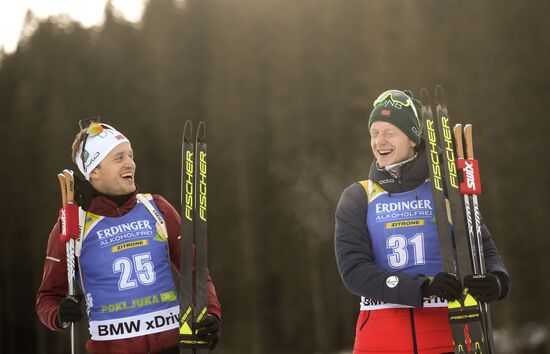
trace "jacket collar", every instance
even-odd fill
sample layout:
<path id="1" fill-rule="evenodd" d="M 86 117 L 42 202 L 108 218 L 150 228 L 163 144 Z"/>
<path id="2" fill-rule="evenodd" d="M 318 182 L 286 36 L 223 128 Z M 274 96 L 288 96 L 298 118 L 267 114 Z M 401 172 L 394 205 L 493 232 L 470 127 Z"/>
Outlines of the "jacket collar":
<path id="1" fill-rule="evenodd" d="M 103 195 L 99 195 L 93 198 L 90 204 L 88 211 L 95 214 L 103 216 L 112 217 L 116 217 L 124 215 L 134 208 L 137 202 L 136 196 L 138 193 L 137 187 L 136 189 L 129 198 L 128 200 L 121 205 L 119 205 L 107 196 Z"/>
<path id="2" fill-rule="evenodd" d="M 418 154 L 417 158 L 402 165 L 401 178 L 393 178 L 387 171 L 378 169 L 376 163 L 376 158 L 372 162 L 369 175 L 369 179 L 378 184 L 385 190 L 390 193 L 397 193 L 412 190 L 421 185 L 428 177 L 427 161 L 425 151 L 425 145 L 422 141 L 418 149 Z"/>

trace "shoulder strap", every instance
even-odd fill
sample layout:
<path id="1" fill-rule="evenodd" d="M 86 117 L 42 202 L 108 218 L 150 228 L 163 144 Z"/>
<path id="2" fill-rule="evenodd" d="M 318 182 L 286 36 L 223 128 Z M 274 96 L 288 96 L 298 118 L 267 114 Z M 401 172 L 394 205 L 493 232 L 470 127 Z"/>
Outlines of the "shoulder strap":
<path id="1" fill-rule="evenodd" d="M 84 228 L 86 216 L 86 211 L 84 211 L 79 205 L 79 236 L 75 243 L 75 255 L 77 258 L 81 256 L 80 255 L 81 247 L 84 236 Z"/>
<path id="2" fill-rule="evenodd" d="M 369 204 L 375 199 L 381 195 L 383 194 L 387 194 L 387 193 L 381 186 L 369 179 L 367 180 L 359 181 L 359 182 L 363 187 L 365 191 L 367 198 Z"/>
<path id="3" fill-rule="evenodd" d="M 159 224 L 164 236 L 166 240 L 168 235 L 168 234 L 165 222 L 163 218 L 159 212 L 155 208 L 146 196 L 147 195 L 145 195 L 140 193 L 136 195 L 136 197 L 140 203 L 141 202 L 148 210 L 156 221 L 158 226 Z M 151 194 L 147 194 L 148 197 L 152 198 Z"/>
<path id="4" fill-rule="evenodd" d="M 93 226 L 105 217 L 83 210 L 81 206 L 79 208 L 79 236 L 75 243 L 75 253 L 78 258 L 80 256 L 81 248 L 83 242 L 86 237 Z"/>

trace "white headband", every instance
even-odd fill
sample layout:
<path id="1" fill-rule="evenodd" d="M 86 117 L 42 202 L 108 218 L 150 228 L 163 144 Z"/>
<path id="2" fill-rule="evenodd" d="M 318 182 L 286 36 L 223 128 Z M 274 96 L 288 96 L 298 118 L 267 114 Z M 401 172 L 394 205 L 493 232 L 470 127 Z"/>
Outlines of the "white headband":
<path id="1" fill-rule="evenodd" d="M 88 181 L 90 177 L 90 172 L 94 170 L 109 153 L 112 150 L 121 143 L 129 141 L 124 135 L 107 124 L 99 123 L 103 129 L 98 135 L 90 135 L 90 133 L 80 145 L 75 160 L 79 169 Z M 84 154 L 85 168 L 82 159 L 82 147 L 85 142 Z"/>

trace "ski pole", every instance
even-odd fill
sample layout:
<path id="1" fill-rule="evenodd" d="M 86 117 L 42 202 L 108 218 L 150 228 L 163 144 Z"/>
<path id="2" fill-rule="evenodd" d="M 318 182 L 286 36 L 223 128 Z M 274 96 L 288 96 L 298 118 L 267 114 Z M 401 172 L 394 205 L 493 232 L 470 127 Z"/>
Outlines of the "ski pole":
<path id="1" fill-rule="evenodd" d="M 58 174 L 58 178 L 60 183 L 61 188 L 63 208 L 61 210 L 60 214 L 62 230 L 60 236 L 60 241 L 65 242 L 66 248 L 67 267 L 68 287 L 68 296 L 74 298 L 75 294 L 75 240 L 78 236 L 78 207 L 74 200 L 74 181 L 73 172 L 69 170 L 64 170 L 63 173 Z M 71 354 L 76 354 L 76 328 L 73 321 L 70 326 Z"/>
<path id="2" fill-rule="evenodd" d="M 481 218 L 477 195 L 481 193 L 481 188 L 478 164 L 474 157 L 473 143 L 472 124 L 466 124 L 464 128 L 464 137 L 466 148 L 466 157 L 465 166 L 466 178 L 470 178 L 471 183 L 476 189 L 470 193 L 473 205 L 477 245 L 479 261 L 479 269 L 482 274 L 486 273 L 486 269 L 481 230 Z M 495 346 L 492 331 L 491 311 L 488 303 L 483 303 L 484 310 L 485 327 L 489 353 L 494 352 Z"/>

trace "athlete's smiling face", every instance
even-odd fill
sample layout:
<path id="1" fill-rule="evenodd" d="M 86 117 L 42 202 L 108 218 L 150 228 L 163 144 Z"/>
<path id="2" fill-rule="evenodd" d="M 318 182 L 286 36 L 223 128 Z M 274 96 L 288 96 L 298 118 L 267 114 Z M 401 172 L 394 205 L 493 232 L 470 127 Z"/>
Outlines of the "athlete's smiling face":
<path id="1" fill-rule="evenodd" d="M 376 121 L 370 126 L 371 148 L 380 168 L 397 163 L 412 158 L 414 155 L 414 148 L 416 145 L 407 135 L 394 125 L 390 123 L 382 121 Z"/>
<path id="2" fill-rule="evenodd" d="M 130 143 L 124 142 L 118 145 L 101 161 L 100 165 L 93 170 L 90 174 L 90 182 L 96 190 L 107 195 L 116 196 L 125 195 L 134 192 L 136 188 L 134 179 L 136 166 L 132 149 Z"/>

